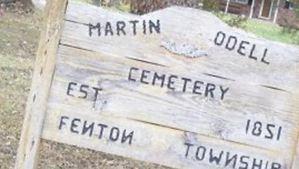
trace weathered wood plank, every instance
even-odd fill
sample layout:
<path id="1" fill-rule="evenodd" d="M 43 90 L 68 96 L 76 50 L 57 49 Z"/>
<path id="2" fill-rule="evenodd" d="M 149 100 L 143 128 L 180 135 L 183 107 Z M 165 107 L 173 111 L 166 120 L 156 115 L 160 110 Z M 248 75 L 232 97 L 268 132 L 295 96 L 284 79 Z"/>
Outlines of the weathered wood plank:
<path id="1" fill-rule="evenodd" d="M 280 158 L 280 152 L 273 153 L 268 151 L 246 146 L 235 143 L 230 143 L 221 140 L 209 138 L 191 133 L 160 127 L 153 125 L 125 119 L 113 118 L 95 114 L 85 114 L 85 112 L 67 109 L 62 106 L 52 105 L 50 103 L 43 134 L 43 138 L 77 146 L 133 158 L 140 160 L 161 164 L 172 167 L 179 168 L 199 169 L 214 168 L 240 168 L 238 167 L 252 168 L 254 164 L 258 167 L 259 166 L 276 169 L 281 168 L 289 168 L 289 160 L 284 157 Z M 132 139 L 122 136 L 127 136 L 133 132 Z M 85 124 L 85 133 L 83 132 L 84 124 Z"/>
<path id="2" fill-rule="evenodd" d="M 62 97 L 57 93 L 52 95 L 60 99 L 52 98 L 50 103 L 58 106 L 60 102 L 67 103 L 63 106 L 72 105 L 78 110 L 87 110 L 88 114 L 97 114 L 127 118 L 175 129 L 189 131 L 216 138 L 280 152 L 282 156 L 292 160 L 298 139 L 298 99 L 299 93 L 298 68 L 299 51 L 298 47 L 272 42 L 258 38 L 241 30 L 231 28 L 209 13 L 201 11 L 176 7 L 141 16 L 136 16 L 109 11 L 105 9 L 88 6 L 88 10 L 80 10 L 79 4 L 71 4 L 66 12 L 66 25 L 61 41 L 63 45 L 97 53 L 99 54 L 86 54 L 90 52 L 61 52 L 57 77 L 54 87 L 56 91 L 64 92 L 70 81 L 97 87 L 103 89 L 96 102 L 90 98 L 86 100 Z M 169 76 L 173 75 L 223 86 L 229 86 L 229 93 L 224 100 L 211 99 L 203 97 L 194 96 L 191 92 L 172 91 L 154 86 L 142 84 L 142 75 L 145 69 L 147 83 L 151 83 L 155 72 Z M 257 125 L 267 126 L 262 130 L 269 130 L 273 126 L 280 126 L 284 139 L 274 142 L 266 138 L 269 136 L 256 137 L 257 133 L 248 134 L 247 125 L 253 121 Z M 159 33 L 149 33 L 151 29 L 147 27 L 148 21 L 159 21 Z M 132 67 L 140 71 L 133 77 L 139 82 L 133 84 L 128 82 L 128 73 Z M 124 35 L 118 29 L 119 23 L 126 24 Z M 233 50 L 230 41 L 239 41 Z M 183 84 L 181 82 L 176 88 L 182 88 Z M 130 27 L 134 21 L 136 29 Z M 74 58 L 67 59 L 70 54 Z M 225 36 L 223 44 L 221 37 Z"/>
<path id="3" fill-rule="evenodd" d="M 134 16 L 110 11 L 100 8 L 89 6 L 82 10 L 78 4 L 71 4 L 66 15 L 66 25 L 62 39 L 62 43 L 90 50 L 109 53 L 119 57 L 123 57 L 127 56 L 161 64 L 166 66 L 179 65 L 186 65 L 191 72 L 195 70 L 218 75 L 240 81 L 245 81 L 248 83 L 274 87 L 291 92 L 296 92 L 296 86 L 298 86 L 298 77 L 297 70 L 299 55 L 299 49 L 293 46 L 281 44 L 258 38 L 241 30 L 230 27 L 211 14 L 200 10 L 175 7 L 142 16 Z M 179 46 L 188 45 L 201 51 L 207 52 L 208 56 L 194 59 L 188 58 L 184 56 L 175 54 L 164 46 Z M 225 42 L 227 42 L 229 36 L 237 38 L 238 42 L 234 50 L 229 50 L 225 49 L 225 44 L 221 46 L 215 45 L 214 40 L 219 31 L 225 32 L 226 36 Z M 142 21 L 160 21 L 160 34 L 149 34 L 147 29 L 147 34 L 143 34 Z M 116 26 L 118 21 L 123 21 L 127 24 L 126 35 L 117 35 Z M 97 36 L 97 31 L 93 30 L 92 36 L 90 38 L 88 24 L 96 25 L 97 23 L 101 23 L 101 37 Z M 107 22 L 110 22 L 114 35 L 112 37 L 109 32 L 105 37 L 105 27 Z M 139 20 L 139 24 L 136 27 L 136 35 L 134 35 L 129 21 Z M 242 41 L 247 44 L 242 50 L 245 56 L 241 55 L 238 50 Z M 264 62 L 271 62 L 268 64 L 261 62 L 263 53 L 267 48 L 267 55 Z M 248 57 L 253 49 L 251 58 Z M 252 59 L 257 56 L 257 59 Z"/>
<path id="4" fill-rule="evenodd" d="M 298 146 L 294 149 L 292 150 L 296 153 L 293 154 L 295 154 L 293 158 L 292 169 L 298 169 L 299 167 L 299 144 L 296 145 Z"/>
<path id="5" fill-rule="evenodd" d="M 39 47 L 37 53 L 31 89 L 30 94 L 28 98 L 26 109 L 26 113 L 21 136 L 15 168 L 18 169 L 31 169 L 36 167 L 38 155 L 38 151 L 44 118 L 46 110 L 46 105 L 54 71 L 56 57 L 57 53 L 58 43 L 61 35 L 61 31 L 63 27 L 63 20 L 65 12 L 67 0 L 51 0 L 47 5 L 45 15 L 45 24 L 42 28 L 41 38 L 39 43 Z"/>
<path id="6" fill-rule="evenodd" d="M 55 76 L 50 95 L 49 102 L 53 107 L 61 107 L 82 112 L 86 115 L 98 115 L 122 117 L 175 129 L 197 133 L 211 137 L 269 150 L 273 152 L 279 152 L 283 158 L 292 159 L 292 153 L 290 153 L 296 146 L 297 139 L 296 134 L 298 131 L 297 124 L 298 114 L 294 113 L 298 109 L 297 100 L 293 94 L 269 89 L 254 85 L 250 85 L 237 81 L 233 81 L 207 76 L 200 73 L 190 73 L 184 66 L 168 67 L 163 67 L 125 58 L 119 58 L 109 55 L 97 52 L 92 52 L 70 47 L 66 47 L 62 45 L 59 51 Z M 189 92 L 175 92 L 163 87 L 144 84 L 137 82 L 128 81 L 128 77 L 131 67 L 137 67 L 148 71 L 175 75 L 218 85 L 228 86 L 230 89 L 224 100 L 210 98 L 206 98 L 201 95 L 192 94 L 189 85 L 185 90 Z M 269 124 L 273 124 L 277 127 L 282 125 L 282 133 L 280 139 L 267 139 L 264 135 L 257 137 L 246 131 L 248 119 L 252 122 L 262 122 L 263 126 Z M 87 91 L 87 98 L 77 98 L 85 95 L 79 91 L 81 85 L 88 85 L 89 89 L 82 89 Z M 96 101 L 94 99 L 95 92 L 91 87 L 100 88 Z M 78 84 L 71 86 L 70 95 L 66 95 L 71 81 Z M 137 79 L 136 72 L 131 77 Z M 175 84 L 175 88 L 183 85 L 181 84 Z M 150 74 L 146 80 L 150 79 Z M 268 130 L 264 128 L 263 131 Z"/>

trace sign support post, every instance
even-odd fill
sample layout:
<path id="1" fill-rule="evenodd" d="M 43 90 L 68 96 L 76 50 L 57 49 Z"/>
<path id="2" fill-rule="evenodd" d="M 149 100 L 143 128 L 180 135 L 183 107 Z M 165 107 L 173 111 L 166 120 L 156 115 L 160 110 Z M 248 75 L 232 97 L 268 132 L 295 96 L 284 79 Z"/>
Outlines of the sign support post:
<path id="1" fill-rule="evenodd" d="M 39 45 L 36 57 L 32 83 L 30 94 L 27 101 L 26 109 L 26 113 L 21 136 L 16 162 L 15 169 L 32 169 L 36 168 L 37 164 L 38 152 L 44 119 L 46 111 L 47 103 L 48 96 L 54 72 L 55 66 L 56 55 L 59 43 L 59 40 L 63 26 L 63 21 L 66 8 L 67 4 L 67 0 L 52 0 L 47 2 L 44 18 L 45 20 L 43 24 L 42 29 Z"/>

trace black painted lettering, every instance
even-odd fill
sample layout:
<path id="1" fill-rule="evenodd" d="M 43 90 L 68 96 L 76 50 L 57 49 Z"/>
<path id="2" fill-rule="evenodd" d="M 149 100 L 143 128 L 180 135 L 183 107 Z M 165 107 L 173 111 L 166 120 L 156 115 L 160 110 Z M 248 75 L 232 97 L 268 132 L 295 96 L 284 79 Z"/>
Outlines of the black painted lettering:
<path id="1" fill-rule="evenodd" d="M 269 139 L 273 139 L 274 135 L 272 131 L 273 128 L 275 128 L 275 125 L 271 124 L 267 124 L 266 127 L 266 129 L 269 135 L 267 135 L 266 133 L 265 138 Z"/>
<path id="2" fill-rule="evenodd" d="M 246 158 L 248 160 L 251 158 L 248 156 L 241 156 L 240 161 L 240 163 L 243 165 L 238 168 L 241 169 L 249 169 L 248 167 L 249 165 L 247 160 L 246 162 Z"/>
<path id="3" fill-rule="evenodd" d="M 137 20 L 132 20 L 134 21 L 130 21 L 128 22 L 132 25 L 133 35 L 136 35 L 137 34 L 136 27 L 136 26 L 139 21 Z"/>
<path id="4" fill-rule="evenodd" d="M 209 156 L 210 154 L 209 162 L 212 164 L 214 161 L 218 166 L 220 162 L 223 154 L 223 151 L 219 152 L 221 153 L 216 153 L 211 147 L 210 151 Z"/>
<path id="5" fill-rule="evenodd" d="M 188 78 L 184 78 L 183 76 L 182 80 L 184 81 L 183 84 L 183 92 L 186 92 L 187 87 L 187 83 L 192 81 L 192 80 Z"/>
<path id="6" fill-rule="evenodd" d="M 206 147 L 202 145 L 196 145 L 190 143 L 186 143 L 183 145 L 186 145 L 185 158 L 188 158 L 193 161 L 193 160 L 202 161 L 206 161 L 213 165 L 217 165 L 217 167 L 222 168 L 243 169 L 281 169 L 282 165 L 278 163 L 265 160 L 256 158 L 253 156 L 241 155 L 227 151 L 226 152 L 222 150 L 218 149 L 216 150 L 211 147 Z M 194 148 L 191 147 L 195 147 L 196 146 L 196 153 Z"/>
<path id="7" fill-rule="evenodd" d="M 73 89 L 72 86 L 76 86 L 78 84 L 74 82 L 70 82 L 67 89 L 67 95 L 74 97 L 74 95 L 70 93 Z"/>
<path id="8" fill-rule="evenodd" d="M 226 152 L 226 156 L 225 167 L 229 166 L 233 168 L 235 168 L 236 167 L 238 155 L 236 154 L 234 154 L 231 158 L 230 156 L 230 152 Z"/>
<path id="9" fill-rule="evenodd" d="M 154 33 L 153 32 L 154 29 L 155 31 L 155 32 L 159 34 L 160 32 L 160 20 L 157 20 L 155 24 L 153 21 L 149 20 L 149 26 L 150 34 Z"/>
<path id="10" fill-rule="evenodd" d="M 110 22 L 107 22 L 105 28 L 105 35 L 106 37 L 109 33 L 111 37 L 112 35 L 113 37 L 113 31 L 112 26 Z"/>
<path id="11" fill-rule="evenodd" d="M 261 52 L 259 57 L 258 54 L 257 56 L 259 50 L 257 50 L 258 46 L 255 44 L 250 43 L 249 41 L 243 40 L 238 39 L 238 37 L 230 35 L 226 35 L 224 32 L 220 31 L 219 32 L 218 31 L 214 40 L 214 44 L 218 46 L 223 46 L 225 43 L 225 49 L 231 51 L 235 50 L 239 55 L 244 56 L 248 56 L 249 59 L 252 59 L 258 61 L 258 60 L 263 63 L 269 65 L 270 63 L 267 59 L 268 49 L 266 48 L 264 49 L 263 56 Z"/>
<path id="12" fill-rule="evenodd" d="M 134 133 L 134 131 L 132 131 L 128 134 L 127 135 L 127 130 L 124 130 L 121 141 L 121 143 L 123 143 L 127 142 L 128 139 L 129 145 L 133 144 L 132 143 Z"/>
<path id="13" fill-rule="evenodd" d="M 196 155 L 196 159 L 199 161 L 201 161 L 205 158 L 206 152 L 206 148 L 204 146 L 201 146 L 197 147 Z"/>
<path id="14" fill-rule="evenodd" d="M 132 73 L 133 71 L 137 71 L 140 69 L 133 67 L 131 67 L 129 73 L 128 80 L 131 81 L 135 81 L 137 80 L 132 78 Z"/>
<path id="15" fill-rule="evenodd" d="M 222 86 L 220 86 L 221 96 L 221 100 L 224 100 L 224 97 L 227 92 L 228 92 L 229 88 L 227 88 L 229 87 L 225 88 Z"/>
<path id="16" fill-rule="evenodd" d="M 187 145 L 185 156 L 187 158 L 189 154 L 190 147 L 195 146 L 193 144 L 189 143 L 185 143 L 186 147 Z"/>
<path id="17" fill-rule="evenodd" d="M 215 91 L 216 87 L 216 85 L 209 83 L 207 83 L 205 93 L 205 97 L 209 97 L 209 94 L 211 98 L 214 98 L 214 93 L 213 92 Z"/>
<path id="18" fill-rule="evenodd" d="M 94 101 L 96 101 L 98 97 L 99 93 L 99 91 L 103 90 L 101 88 L 93 87 L 91 88 L 95 90 L 94 99 Z"/>
<path id="19" fill-rule="evenodd" d="M 241 55 L 245 56 L 247 54 L 243 51 L 246 50 L 246 45 L 249 45 L 250 43 L 246 41 L 241 41 L 238 49 L 237 52 Z"/>
<path id="20" fill-rule="evenodd" d="M 250 127 L 251 120 L 247 120 L 246 127 L 246 131 L 245 129 L 246 133 L 247 135 Z"/>
<path id="21" fill-rule="evenodd" d="M 75 129 L 79 128 L 78 127 L 78 123 L 82 122 L 81 121 L 80 119 L 76 118 L 74 118 L 71 123 L 71 129 L 70 129 L 72 133 L 76 133 L 79 134 L 79 131 Z"/>
<path id="22" fill-rule="evenodd" d="M 88 26 L 89 26 L 89 36 L 91 37 L 93 35 L 93 31 L 94 29 L 97 30 L 97 35 L 100 36 L 101 36 L 101 24 L 99 23 L 96 24 L 98 25 L 94 25 L 90 23 Z"/>
<path id="23" fill-rule="evenodd" d="M 120 33 L 121 31 L 122 35 L 126 35 L 126 33 L 124 29 L 126 27 L 126 23 L 123 21 L 119 21 L 116 23 L 117 35 L 120 36 Z"/>
<path id="24" fill-rule="evenodd" d="M 258 121 L 256 122 L 255 122 L 253 127 L 252 134 L 255 136 L 260 136 L 262 133 L 262 123 Z"/>
<path id="25" fill-rule="evenodd" d="M 201 89 L 201 87 L 204 83 L 200 81 L 195 81 L 193 88 L 193 93 L 201 95 L 202 94 L 199 90 Z"/>
<path id="26" fill-rule="evenodd" d="M 254 43 L 250 52 L 249 58 L 256 60 L 258 59 L 256 58 L 258 57 L 254 56 L 254 53 L 256 46 Z"/>
<path id="27" fill-rule="evenodd" d="M 269 162 L 267 160 L 264 168 L 264 169 L 268 169 L 268 166 Z"/>
<path id="28" fill-rule="evenodd" d="M 275 139 L 279 140 L 280 138 L 282 128 L 281 126 L 277 126 L 273 124 L 263 124 L 263 123 L 259 121 L 251 122 L 251 120 L 247 120 L 245 132 L 247 133 L 245 134 L 250 134 L 257 137 L 262 137 L 268 139 Z"/>
<path id="29" fill-rule="evenodd" d="M 84 85 L 84 84 L 80 86 L 80 92 L 83 93 L 83 96 L 79 96 L 79 98 L 86 99 L 88 94 L 87 89 L 90 87 L 88 85 Z"/>
<path id="30" fill-rule="evenodd" d="M 174 75 L 164 74 L 148 70 L 140 69 L 135 67 L 131 67 L 128 74 L 128 80 L 130 81 L 139 82 L 143 84 L 153 85 L 154 86 L 158 86 L 162 88 L 167 86 L 168 89 L 175 91 L 185 92 L 189 91 L 195 94 L 199 95 L 203 95 L 210 98 L 220 100 L 224 100 L 226 97 L 227 93 L 229 93 L 229 87 L 225 87 L 220 85 L 217 85 L 210 83 L 205 84 L 205 82 L 197 80 L 198 81 L 185 77 L 180 77 L 176 75 Z"/>
<path id="31" fill-rule="evenodd" d="M 263 160 L 257 160 L 255 157 L 253 160 L 252 169 L 262 169 L 263 164 Z M 256 162 L 259 161 L 259 163 Z"/>
<path id="32" fill-rule="evenodd" d="M 100 127 L 100 130 L 98 138 L 101 139 L 103 135 L 103 133 L 106 127 L 107 129 L 108 126 L 104 124 L 98 124 L 98 127 Z"/>
<path id="33" fill-rule="evenodd" d="M 143 20 L 143 34 L 146 34 L 148 32 L 146 31 L 147 29 L 146 25 L 147 27 L 146 23 L 146 22 L 147 21 Z"/>
<path id="34" fill-rule="evenodd" d="M 140 82 L 145 84 L 149 84 L 149 82 L 145 80 L 148 78 L 148 75 L 150 72 L 151 71 L 143 70 L 141 74 L 141 77 Z"/>
<path id="35" fill-rule="evenodd" d="M 271 169 L 281 169 L 282 167 L 282 165 L 278 163 L 272 163 Z"/>
<path id="36" fill-rule="evenodd" d="M 115 36 L 113 35 L 122 36 L 126 36 L 129 34 L 134 36 L 138 33 L 143 33 L 144 35 L 149 34 L 155 34 L 153 33 L 160 34 L 161 32 L 161 24 L 159 19 L 155 20 L 140 20 L 120 21 L 114 21 L 102 23 L 98 23 L 94 25 L 90 23 L 88 25 L 88 33 L 90 37 L 94 36 L 94 34 L 97 34 L 97 36 Z M 126 32 L 130 30 L 132 33 Z"/>
<path id="37" fill-rule="evenodd" d="M 282 127 L 280 126 L 278 130 L 277 139 L 278 140 L 279 140 L 281 135 Z"/>
<path id="38" fill-rule="evenodd" d="M 263 56 L 261 60 L 261 62 L 262 62 L 269 65 L 271 63 L 267 61 L 266 60 L 268 48 L 267 50 L 267 47 L 264 51 Z"/>
<path id="39" fill-rule="evenodd" d="M 225 47 L 227 49 L 231 51 L 234 50 L 237 43 L 237 38 L 234 36 L 229 36 L 227 43 Z"/>
<path id="40" fill-rule="evenodd" d="M 64 120 L 67 119 L 68 121 L 69 117 L 65 116 L 61 116 L 60 120 L 59 129 L 60 130 L 61 130 L 63 125 L 67 125 L 66 124 Z"/>
<path id="41" fill-rule="evenodd" d="M 214 40 L 214 43 L 219 46 L 221 46 L 223 43 L 226 37 L 226 34 L 224 32 L 220 31 L 219 31 L 216 36 Z"/>
<path id="42" fill-rule="evenodd" d="M 89 124 L 86 124 L 89 122 L 85 121 L 84 122 L 82 132 L 81 134 L 84 135 L 89 132 L 88 136 L 89 134 L 89 137 L 91 137 L 94 129 L 94 122 Z"/>
<path id="43" fill-rule="evenodd" d="M 164 73 L 163 75 L 159 75 L 159 74 L 155 72 L 153 76 L 153 78 L 152 85 L 156 85 L 158 80 L 159 82 L 160 80 L 160 86 L 163 87 L 164 85 L 165 77 Z"/>
<path id="44" fill-rule="evenodd" d="M 119 128 L 115 127 L 112 127 L 110 131 L 110 134 L 109 139 L 112 141 L 117 141 L 119 139 L 119 135 L 120 133 Z"/>
<path id="45" fill-rule="evenodd" d="M 175 89 L 174 85 L 175 81 L 173 81 L 179 77 L 175 75 L 170 75 L 168 79 L 168 89 L 175 90 Z"/>

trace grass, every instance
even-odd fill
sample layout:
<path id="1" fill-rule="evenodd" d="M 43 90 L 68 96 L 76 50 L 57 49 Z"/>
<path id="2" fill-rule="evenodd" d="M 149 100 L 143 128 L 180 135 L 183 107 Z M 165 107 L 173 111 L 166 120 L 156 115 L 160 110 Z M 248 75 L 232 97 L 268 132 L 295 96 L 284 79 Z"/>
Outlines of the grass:
<path id="1" fill-rule="evenodd" d="M 0 17 L 0 144 L 0 169 L 12 168 L 18 145 L 23 118 L 27 94 L 28 94 L 33 66 L 35 45 L 39 35 L 38 32 L 38 28 L 35 23 L 40 19 L 32 15 L 22 14 L 22 15 L 11 13 L 6 13 L 5 16 Z"/>
<path id="2" fill-rule="evenodd" d="M 274 41 L 277 41 L 285 43 L 294 44 L 299 45 L 299 31 L 294 31 L 290 32 L 286 31 L 281 27 L 277 25 L 275 25 L 271 23 L 265 23 L 260 21 L 252 20 L 248 20 L 248 21 L 244 23 L 244 29 L 257 35 L 258 36 Z"/>
<path id="3" fill-rule="evenodd" d="M 116 8 L 121 11 L 126 12 L 130 12 L 131 8 L 130 9 L 130 4 L 120 3 Z"/>
<path id="4" fill-rule="evenodd" d="M 243 29 L 248 32 L 250 32 L 260 37 L 273 41 L 281 42 L 283 43 L 299 45 L 299 31 L 287 31 L 282 27 L 277 25 L 270 22 L 260 20 L 256 19 L 242 19 L 242 18 L 235 15 L 219 13 L 216 13 L 216 17 L 217 16 L 222 20 L 232 26 L 235 26 Z"/>

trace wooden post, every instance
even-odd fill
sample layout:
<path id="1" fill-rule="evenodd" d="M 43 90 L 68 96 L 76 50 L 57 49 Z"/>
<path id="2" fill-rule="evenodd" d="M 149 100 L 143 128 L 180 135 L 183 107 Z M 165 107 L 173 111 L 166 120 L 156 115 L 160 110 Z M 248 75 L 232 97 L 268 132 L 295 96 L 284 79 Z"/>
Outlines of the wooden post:
<path id="1" fill-rule="evenodd" d="M 277 0 L 277 4 L 274 16 L 273 23 L 276 23 L 277 22 L 277 18 L 279 10 L 280 0 Z"/>
<path id="2" fill-rule="evenodd" d="M 63 27 L 63 21 L 66 8 L 67 4 L 67 0 L 52 0 L 47 2 L 45 13 L 45 22 L 43 23 L 41 36 L 37 53 L 36 58 L 34 71 L 30 94 L 27 101 L 25 120 L 24 121 L 16 162 L 15 169 L 31 169 L 36 168 L 38 155 L 38 151 L 40 143 L 40 138 L 42 130 L 43 124 L 44 119 L 47 107 L 47 101 L 55 66 L 55 61 L 60 37 L 61 31 Z"/>
<path id="3" fill-rule="evenodd" d="M 255 4 L 255 0 L 252 0 L 252 2 L 250 12 L 249 18 L 252 18 L 253 16 L 254 8 Z"/>
<path id="4" fill-rule="evenodd" d="M 299 134 L 298 132 L 296 137 L 297 139 L 297 144 L 295 148 L 294 147 L 292 154 L 293 152 L 293 156 L 291 169 L 298 169 L 299 167 Z M 297 75 L 299 72 L 299 71 L 296 72 L 298 72 Z M 281 0 L 277 0 L 279 1 Z"/>
<path id="5" fill-rule="evenodd" d="M 298 142 L 296 149 L 294 150 L 294 154 L 292 166 L 292 169 L 298 169 L 299 163 L 299 144 Z"/>
<path id="6" fill-rule="evenodd" d="M 225 11 L 225 13 L 228 13 L 229 3 L 230 5 L 230 0 L 227 0 Z"/>

